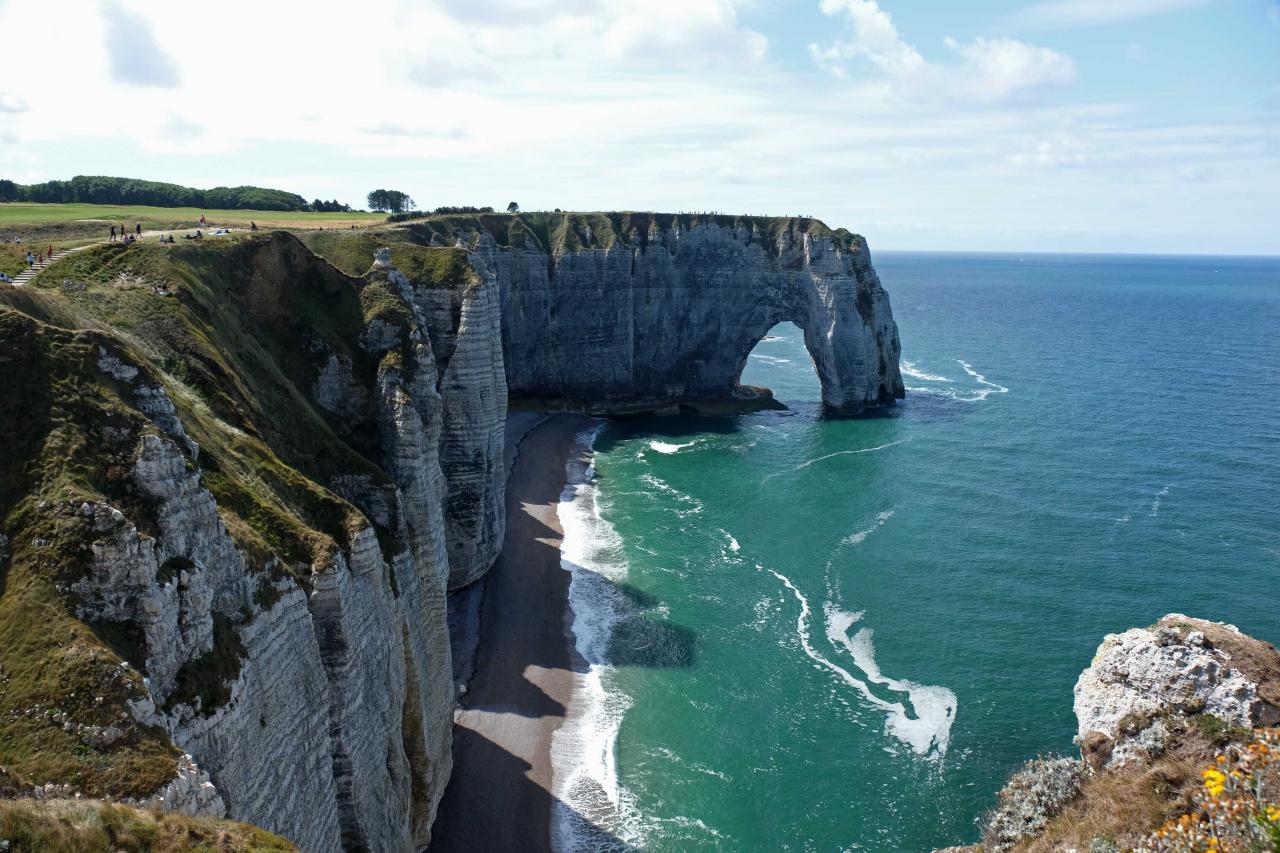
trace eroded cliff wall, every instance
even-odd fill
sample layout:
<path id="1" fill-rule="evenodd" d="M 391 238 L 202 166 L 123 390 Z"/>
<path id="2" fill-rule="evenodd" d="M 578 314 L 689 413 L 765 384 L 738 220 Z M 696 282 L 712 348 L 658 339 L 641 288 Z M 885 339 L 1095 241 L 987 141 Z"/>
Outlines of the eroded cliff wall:
<path id="1" fill-rule="evenodd" d="M 775 324 L 788 320 L 802 328 L 821 383 L 824 406 L 834 413 L 854 413 L 901 398 L 904 393 L 899 367 L 900 345 L 888 298 L 877 277 L 863 238 L 810 221 L 642 216 L 589 218 L 565 215 L 553 228 L 555 239 L 549 249 L 531 237 L 502 249 L 487 230 L 475 232 L 468 245 L 497 279 L 502 296 L 504 352 L 511 395 L 598 412 L 644 411 L 679 403 L 752 398 L 738 383 L 750 351 Z"/>
<path id="2" fill-rule="evenodd" d="M 131 799 L 190 813 L 226 815 L 276 831 L 306 850 L 423 848 L 450 770 L 453 691 L 445 602 L 450 572 L 449 486 L 441 463 L 451 371 L 460 387 L 493 376 L 492 353 L 470 340 L 498 341 L 497 312 L 459 290 L 463 323 L 442 376 L 415 286 L 383 257 L 365 276 L 347 278 L 284 233 L 197 247 L 110 247 L 85 253 L 48 288 L 0 293 L 0 361 L 24 367 L 0 380 L 6 424 L 17 440 L 0 460 L 4 540 L 0 565 L 0 707 L 5 713 L 0 762 L 28 784 L 55 794 Z M 444 249 L 429 256 L 465 271 L 460 252 Z M 491 387 L 477 405 L 499 405 Z"/>

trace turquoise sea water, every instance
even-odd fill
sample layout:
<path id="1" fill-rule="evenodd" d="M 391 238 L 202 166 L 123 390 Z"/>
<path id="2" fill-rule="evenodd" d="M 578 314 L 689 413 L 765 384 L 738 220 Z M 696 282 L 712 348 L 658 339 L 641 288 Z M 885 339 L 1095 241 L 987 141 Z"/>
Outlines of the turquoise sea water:
<path id="1" fill-rule="evenodd" d="M 1260 638 L 1280 642 L 1280 260 L 947 255 L 878 253 L 874 258 L 899 323 L 909 398 L 885 418 L 821 419 L 817 381 L 797 329 L 785 325 L 755 348 L 744 381 L 769 386 L 793 411 L 720 419 L 650 419 L 610 423 L 596 437 L 595 480 L 569 495 L 582 515 L 569 529 L 581 633 L 588 634 L 598 691 L 578 747 L 616 811 L 573 802 L 618 839 L 655 851 L 918 851 L 977 839 L 976 820 L 1010 771 L 1037 753 L 1073 751 L 1072 686 L 1103 636 L 1175 611 L 1234 623 Z"/>

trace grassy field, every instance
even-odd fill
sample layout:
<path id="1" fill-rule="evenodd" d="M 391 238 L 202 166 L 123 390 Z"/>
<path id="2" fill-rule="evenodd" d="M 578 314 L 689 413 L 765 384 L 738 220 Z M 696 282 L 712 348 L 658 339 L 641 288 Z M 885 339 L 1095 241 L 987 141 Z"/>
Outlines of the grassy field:
<path id="1" fill-rule="evenodd" d="M 123 205 L 7 203 L 0 203 L 0 243 L 12 243 L 16 237 L 30 244 L 53 244 L 57 249 L 107 237 L 111 225 L 132 229 L 140 222 L 144 230 L 179 230 L 197 228 L 203 213 L 211 226 L 247 227 L 251 221 L 266 229 L 282 228 L 293 230 L 363 227 L 385 222 L 385 213 L 334 213 L 176 208 Z"/>

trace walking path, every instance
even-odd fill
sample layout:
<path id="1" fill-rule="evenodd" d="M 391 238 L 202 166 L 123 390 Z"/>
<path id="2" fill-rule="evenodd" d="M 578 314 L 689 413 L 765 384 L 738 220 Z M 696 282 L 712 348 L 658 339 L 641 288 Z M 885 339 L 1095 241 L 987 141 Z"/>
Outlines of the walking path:
<path id="1" fill-rule="evenodd" d="M 94 241 L 84 245 L 60 250 L 55 252 L 51 260 L 47 261 L 42 265 L 37 261 L 36 265 L 24 270 L 14 278 L 12 283 L 16 286 L 22 286 L 29 282 L 55 262 L 73 253 L 80 252 L 97 245 L 109 244 L 114 241 L 108 239 Z M 154 230 L 143 231 L 141 236 L 143 239 L 171 233 L 174 229 Z"/>

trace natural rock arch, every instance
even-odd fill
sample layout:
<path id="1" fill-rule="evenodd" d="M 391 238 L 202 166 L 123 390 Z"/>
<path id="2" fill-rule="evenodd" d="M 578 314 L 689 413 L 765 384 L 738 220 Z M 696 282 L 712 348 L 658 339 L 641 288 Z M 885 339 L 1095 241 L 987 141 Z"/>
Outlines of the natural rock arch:
<path id="1" fill-rule="evenodd" d="M 864 240 L 847 232 L 833 232 L 806 219 L 775 222 L 767 239 L 756 222 L 742 221 L 732 227 L 712 221 L 688 225 L 676 220 L 662 231 L 652 227 L 646 240 L 622 234 L 606 246 L 583 247 L 549 256 L 532 246 L 502 252 L 485 233 L 475 240 L 477 265 L 498 281 L 502 298 L 504 358 L 511 395 L 540 403 L 605 413 L 653 411 L 680 404 L 733 403 L 749 406 L 772 403 L 740 385 L 742 369 L 751 350 L 777 322 L 789 321 L 801 328 L 821 384 L 824 408 L 831 413 L 852 414 L 902 398 L 898 336 L 888 298 L 875 275 Z"/>

